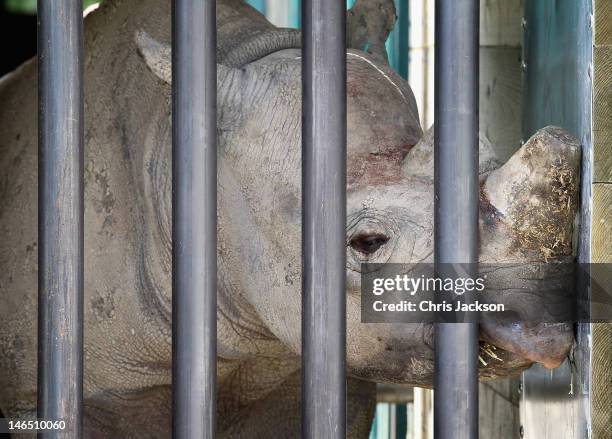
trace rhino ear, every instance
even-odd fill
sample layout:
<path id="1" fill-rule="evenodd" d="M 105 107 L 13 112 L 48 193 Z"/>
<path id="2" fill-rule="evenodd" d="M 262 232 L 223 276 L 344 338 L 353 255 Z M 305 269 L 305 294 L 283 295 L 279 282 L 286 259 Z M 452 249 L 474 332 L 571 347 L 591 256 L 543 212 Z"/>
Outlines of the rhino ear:
<path id="1" fill-rule="evenodd" d="M 135 41 L 137 45 L 139 54 L 142 56 L 146 64 L 153 73 L 160 79 L 168 84 L 171 84 L 172 75 L 171 60 L 171 49 L 170 45 L 161 43 L 149 36 L 147 32 L 138 29 L 135 34 Z"/>
<path id="2" fill-rule="evenodd" d="M 171 84 L 172 80 L 171 46 L 160 42 L 151 37 L 148 33 L 142 30 L 137 30 L 134 38 L 137 45 L 139 54 L 142 56 L 147 66 L 156 76 L 167 84 Z M 218 77 L 225 77 L 232 69 L 220 64 L 217 64 Z"/>
<path id="3" fill-rule="evenodd" d="M 357 0 L 354 5 L 347 13 L 347 47 L 367 52 L 384 61 L 388 62 L 385 43 L 397 20 L 395 5 L 393 0 Z"/>

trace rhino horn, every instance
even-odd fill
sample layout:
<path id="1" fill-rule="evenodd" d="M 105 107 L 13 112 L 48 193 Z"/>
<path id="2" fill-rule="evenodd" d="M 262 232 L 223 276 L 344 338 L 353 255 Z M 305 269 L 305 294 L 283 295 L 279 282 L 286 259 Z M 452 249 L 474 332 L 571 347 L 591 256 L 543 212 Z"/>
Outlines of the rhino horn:
<path id="1" fill-rule="evenodd" d="M 427 177 L 432 178 L 434 170 L 434 126 L 432 125 L 424 134 L 420 140 L 409 152 L 405 158 L 403 164 L 403 174 L 418 177 Z M 480 175 L 486 174 L 499 167 L 501 163 L 497 157 L 491 144 L 487 137 L 480 133 L 479 136 L 479 171 Z"/>
<path id="2" fill-rule="evenodd" d="M 579 198 L 580 142 L 562 128 L 550 126 L 538 131 L 500 168 L 491 173 L 484 184 L 482 194 L 501 216 L 512 231 L 518 248 L 528 251 L 533 251 L 539 258 L 544 260 L 571 255 L 573 251 L 573 226 Z"/>

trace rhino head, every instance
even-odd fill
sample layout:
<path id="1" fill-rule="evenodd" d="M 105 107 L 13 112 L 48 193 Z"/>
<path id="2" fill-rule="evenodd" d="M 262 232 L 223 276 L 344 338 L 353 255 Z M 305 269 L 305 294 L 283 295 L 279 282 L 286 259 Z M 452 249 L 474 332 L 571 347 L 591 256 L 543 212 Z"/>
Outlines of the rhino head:
<path id="1" fill-rule="evenodd" d="M 578 202 L 580 150 L 578 142 L 561 128 L 547 127 L 534 134 L 503 166 L 498 162 L 487 139 L 480 138 L 480 216 L 479 221 L 480 263 L 503 267 L 514 264 L 565 262 L 572 259 L 574 250 L 573 235 Z M 433 223 L 434 209 L 433 166 L 433 127 L 402 159 L 389 157 L 384 171 L 371 174 L 365 172 L 354 180 L 349 180 L 347 243 L 349 294 L 358 297 L 361 285 L 360 266 L 364 263 L 433 263 Z M 516 312 L 509 318 L 482 321 L 480 327 L 481 349 L 481 377 L 492 377 L 515 373 L 537 361 L 550 368 L 557 367 L 565 358 L 573 342 L 572 325 L 565 323 L 525 323 L 519 310 L 530 305 L 528 296 L 515 295 L 503 300 Z M 363 375 L 373 374 L 376 379 L 391 376 L 402 377 L 405 373 L 407 352 L 418 352 L 408 363 L 413 375 L 407 380 L 428 382 L 431 371 L 431 351 L 422 351 L 422 345 L 432 348 L 432 325 L 409 325 L 355 324 L 352 328 L 360 345 L 367 339 L 370 344 L 363 352 L 369 353 L 361 364 Z M 516 291 L 529 283 L 512 278 L 512 272 L 500 274 L 498 280 L 504 289 Z M 353 318 L 359 322 L 358 302 L 350 309 L 357 314 Z M 414 376 L 415 369 L 424 372 L 422 377 Z M 410 342 L 421 343 L 421 351 Z"/>
<path id="2" fill-rule="evenodd" d="M 347 236 L 348 365 L 356 376 L 376 380 L 430 384 L 433 360 L 433 324 L 360 324 L 361 265 L 365 263 L 395 263 L 408 264 L 433 262 L 434 226 L 433 127 L 421 137 L 416 107 L 407 84 L 391 71 L 349 54 L 348 69 L 348 105 Z M 504 165 L 498 161 L 488 140 L 480 138 L 480 262 L 484 264 L 514 264 L 571 260 L 574 251 L 573 234 L 578 203 L 580 150 L 577 140 L 559 127 L 547 127 L 534 134 Z M 493 377 L 516 373 L 537 361 L 550 368 L 558 366 L 570 350 L 573 340 L 572 325 L 564 323 L 524 323 L 517 312 L 514 318 L 481 322 L 481 377 Z M 517 297 L 510 300 L 515 310 L 521 310 L 523 298 Z"/>
<path id="3" fill-rule="evenodd" d="M 267 55 L 218 65 L 219 113 L 219 262 L 220 305 L 249 314 L 263 330 L 299 356 L 301 345 L 301 56 L 294 33 L 284 31 L 282 40 L 290 47 L 276 45 Z M 351 376 L 376 381 L 431 385 L 433 372 L 433 324 L 361 324 L 360 305 L 361 264 L 366 263 L 412 263 L 433 261 L 433 128 L 423 135 L 415 100 L 409 85 L 378 58 L 357 50 L 347 51 L 348 148 L 346 249 L 347 255 L 347 363 Z M 480 227 L 480 262 L 546 261 L 573 256 L 572 236 L 578 196 L 579 143 L 560 128 L 548 127 L 535 134 L 503 166 L 497 161 L 488 140 L 480 139 L 481 200 Z M 496 377 L 515 373 L 535 362 L 556 368 L 568 353 L 574 338 L 569 324 L 540 324 L 529 326 L 516 321 L 481 324 L 481 341 L 494 347 L 499 361 L 483 361 L 481 377 Z M 142 56 L 151 70 L 165 83 L 171 82 L 170 48 L 141 33 L 135 36 Z M 236 354 L 237 348 L 220 338 L 219 356 Z"/>

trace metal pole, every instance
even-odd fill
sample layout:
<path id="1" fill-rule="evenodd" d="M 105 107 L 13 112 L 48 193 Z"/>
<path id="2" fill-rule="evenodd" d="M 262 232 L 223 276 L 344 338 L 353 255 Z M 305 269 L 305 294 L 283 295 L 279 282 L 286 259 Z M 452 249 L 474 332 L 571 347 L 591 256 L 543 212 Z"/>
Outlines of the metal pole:
<path id="1" fill-rule="evenodd" d="M 82 434 L 83 320 L 83 146 L 84 142 L 83 115 L 83 53 L 82 2 L 78 0 L 38 0 L 39 120 L 39 161 L 38 224 L 39 230 L 38 295 L 38 417 L 53 420 L 65 420 L 65 430 L 48 430 L 38 434 L 43 438 L 80 438 Z"/>
<path id="2" fill-rule="evenodd" d="M 216 210 L 217 194 L 216 67 L 216 11 L 215 0 L 173 0 L 173 48 L 172 52 L 173 124 L 173 438 L 214 438 L 216 434 L 216 348 L 217 258 Z"/>
<path id="3" fill-rule="evenodd" d="M 346 271 L 345 239 L 346 217 L 346 92 L 345 3 L 338 0 L 303 0 L 303 60 L 302 64 L 303 86 L 302 130 L 303 146 L 302 196 L 303 200 L 303 314 L 302 319 L 303 423 L 303 438 L 344 438 L 346 434 Z"/>
<path id="4" fill-rule="evenodd" d="M 478 165 L 479 23 L 479 0 L 436 0 L 435 41 L 435 262 L 438 269 L 445 263 L 478 263 L 478 208 L 479 198 Z M 437 439 L 465 439 L 478 438 L 478 325 L 473 323 L 438 323 L 435 329 L 434 434 Z"/>

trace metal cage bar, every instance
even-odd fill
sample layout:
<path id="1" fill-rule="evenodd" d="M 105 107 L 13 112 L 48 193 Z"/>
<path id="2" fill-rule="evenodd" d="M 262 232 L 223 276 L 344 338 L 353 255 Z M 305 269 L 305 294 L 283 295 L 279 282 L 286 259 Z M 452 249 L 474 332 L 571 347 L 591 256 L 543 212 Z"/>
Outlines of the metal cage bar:
<path id="1" fill-rule="evenodd" d="M 302 371 L 303 409 L 302 430 L 304 438 L 344 438 L 346 434 L 346 292 L 345 284 L 346 250 L 345 234 L 346 218 L 346 70 L 345 5 L 343 1 L 315 0 L 303 0 L 302 18 L 303 28 L 303 58 L 302 65 L 303 87 L 302 128 L 303 150 L 302 188 L 303 206 L 302 229 L 303 259 Z"/>
<path id="2" fill-rule="evenodd" d="M 173 317 L 173 438 L 214 438 L 216 433 L 216 384 L 217 222 L 216 209 L 217 195 L 216 66 L 216 0 L 173 0 L 172 55 L 173 174 Z"/>
<path id="3" fill-rule="evenodd" d="M 66 424 L 65 430 L 39 432 L 39 438 L 79 438 L 82 433 L 83 321 L 83 152 L 84 136 L 83 113 L 83 47 L 82 4 L 81 0 L 38 0 L 39 117 L 39 152 L 38 161 L 39 177 L 38 200 L 39 253 L 38 272 L 38 418 L 64 420 Z"/>
<path id="4" fill-rule="evenodd" d="M 479 0 L 437 0 L 435 15 L 435 203 L 435 260 L 437 271 L 444 270 L 440 264 L 474 264 L 478 262 L 478 207 L 479 203 L 478 150 L 479 36 Z M 437 323 L 435 329 L 434 434 L 437 439 L 465 439 L 478 437 L 478 325 L 473 323 Z"/>

